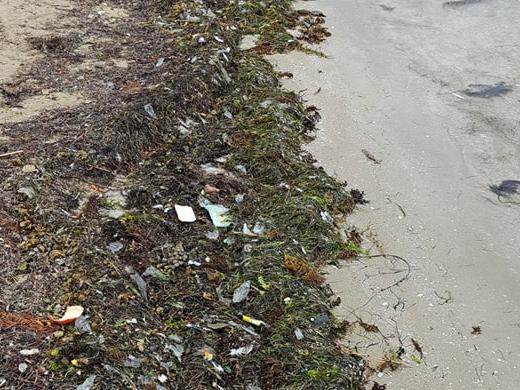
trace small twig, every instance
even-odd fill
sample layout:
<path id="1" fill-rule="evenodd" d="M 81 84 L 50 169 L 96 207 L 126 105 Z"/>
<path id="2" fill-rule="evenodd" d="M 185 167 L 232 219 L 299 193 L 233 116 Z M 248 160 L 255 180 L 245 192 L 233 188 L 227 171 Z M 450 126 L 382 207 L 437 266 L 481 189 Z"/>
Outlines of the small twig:
<path id="1" fill-rule="evenodd" d="M 405 216 L 406 218 L 406 214 L 402 206 L 396 202 L 392 200 L 388 197 L 385 198 L 391 203 L 394 204 L 398 207 L 401 212 L 404 218 Z"/>
<path id="2" fill-rule="evenodd" d="M 447 295 L 447 297 L 442 296 L 435 291 L 434 292 L 435 295 L 440 299 L 441 299 L 441 302 L 439 302 L 439 305 L 442 305 L 447 304 L 453 302 L 453 299 L 450 291 L 446 290 L 445 292 Z"/>
<path id="3" fill-rule="evenodd" d="M 23 153 L 23 150 L 19 150 L 17 151 L 9 152 L 2 154 L 0 154 L 0 158 L 8 157 L 14 155 L 20 154 Z"/>
<path id="4" fill-rule="evenodd" d="M 380 289 L 379 292 L 383 292 L 392 288 L 393 287 L 397 286 L 409 278 L 411 274 L 411 267 L 408 261 L 400 256 L 396 255 L 386 254 L 383 254 L 379 255 L 373 255 L 359 256 L 357 257 L 364 258 L 378 258 L 382 257 L 387 258 L 393 258 L 403 262 L 406 266 L 406 274 L 401 278 L 399 280 L 388 286 Z M 398 270 L 400 271 L 395 273 L 403 272 L 403 270 Z"/>

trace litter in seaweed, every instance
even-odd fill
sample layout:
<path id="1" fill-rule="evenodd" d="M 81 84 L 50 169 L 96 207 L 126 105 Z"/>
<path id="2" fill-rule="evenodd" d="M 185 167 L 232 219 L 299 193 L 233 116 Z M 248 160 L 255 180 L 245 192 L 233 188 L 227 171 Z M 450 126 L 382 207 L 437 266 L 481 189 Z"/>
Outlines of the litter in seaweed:
<path id="1" fill-rule="evenodd" d="M 109 18 L 92 1 L 78 2 L 66 15 L 82 35 L 67 34 L 66 27 L 54 26 L 59 36 L 72 38 L 45 46 L 46 53 L 17 77 L 15 94 L 28 95 L 33 90 L 75 90 L 91 101 L 73 108 L 48 112 L 25 122 L 0 126 L 7 139 L 0 151 L 0 216 L 3 244 L 0 250 L 2 294 L 0 301 L 9 304 L 9 312 L 0 310 L 0 339 L 7 355 L 27 348 L 27 340 L 42 352 L 31 359 L 37 368 L 53 374 L 37 376 L 40 388 L 93 388 L 101 385 L 111 388 L 240 388 L 247 384 L 258 388 L 359 389 L 363 380 L 364 362 L 336 345 L 342 329 L 330 311 L 330 299 L 319 271 L 327 262 L 338 257 L 344 245 L 330 218 L 350 213 L 357 203 L 364 203 L 363 192 L 352 192 L 319 169 L 302 145 L 313 139 L 318 112 L 295 94 L 281 89 L 275 70 L 256 53 L 295 49 L 317 54 L 306 44 L 319 42 L 327 37 L 322 13 L 292 10 L 290 1 L 244 2 L 205 1 L 107 2 L 107 7 L 122 8 L 129 17 Z M 72 304 L 88 307 L 89 318 L 78 318 L 72 326 L 63 329 L 45 318 Z M 35 380 L 30 366 L 21 377 L 17 364 L 0 361 L 2 376 L 11 387 L 23 387 Z M 244 35 L 257 35 L 256 47 L 243 51 L 237 49 Z M 178 216 L 176 205 L 193 205 L 188 218 Z M 201 188 L 207 201 L 203 205 L 210 217 L 198 210 Z M 252 236 L 239 234 L 245 220 L 250 224 Z M 238 291 L 235 305 L 230 298 L 246 280 L 251 284 Z"/>

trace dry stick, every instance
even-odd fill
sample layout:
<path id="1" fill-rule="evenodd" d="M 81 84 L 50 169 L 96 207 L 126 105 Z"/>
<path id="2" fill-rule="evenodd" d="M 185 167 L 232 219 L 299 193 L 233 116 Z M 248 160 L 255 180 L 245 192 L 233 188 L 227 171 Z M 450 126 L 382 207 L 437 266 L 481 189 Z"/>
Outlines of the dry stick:
<path id="1" fill-rule="evenodd" d="M 8 157 L 14 155 L 23 153 L 23 150 L 19 150 L 17 151 L 9 152 L 2 154 L 0 154 L 0 158 Z"/>

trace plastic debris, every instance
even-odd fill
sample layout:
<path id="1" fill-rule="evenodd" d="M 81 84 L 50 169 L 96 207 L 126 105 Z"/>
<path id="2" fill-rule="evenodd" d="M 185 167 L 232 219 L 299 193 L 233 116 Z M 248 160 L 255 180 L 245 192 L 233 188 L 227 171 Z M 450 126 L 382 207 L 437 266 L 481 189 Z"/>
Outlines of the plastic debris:
<path id="1" fill-rule="evenodd" d="M 296 338 L 296 339 L 300 341 L 304 339 L 304 336 L 300 328 L 295 328 L 294 330 L 294 334 Z"/>
<path id="2" fill-rule="evenodd" d="M 249 344 L 249 345 L 235 349 L 231 349 L 230 352 L 230 356 L 240 356 L 249 354 L 252 350 L 253 350 L 254 346 L 253 344 Z"/>
<path id="3" fill-rule="evenodd" d="M 104 215 L 109 217 L 113 219 L 117 219 L 121 218 L 124 214 L 124 211 L 119 209 L 101 209 L 100 212 L 101 215 Z"/>
<path id="4" fill-rule="evenodd" d="M 240 164 L 239 164 L 234 167 L 234 169 L 243 174 L 247 174 L 247 170 L 245 166 Z"/>
<path id="5" fill-rule="evenodd" d="M 27 164 L 22 167 L 22 172 L 25 173 L 32 173 L 37 171 L 37 169 L 35 165 L 31 164 Z"/>
<path id="6" fill-rule="evenodd" d="M 134 282 L 137 286 L 140 294 L 145 301 L 148 302 L 147 290 L 147 286 L 146 282 L 140 275 L 136 273 L 131 273 L 130 277 Z"/>
<path id="7" fill-rule="evenodd" d="M 216 162 L 223 164 L 227 163 L 230 160 L 231 156 L 232 155 L 228 154 L 219 157 L 215 159 L 215 163 Z"/>
<path id="8" fill-rule="evenodd" d="M 152 277 L 162 281 L 167 281 L 169 280 L 168 276 L 163 273 L 159 270 L 153 266 L 148 266 L 142 275 L 144 277 Z"/>
<path id="9" fill-rule="evenodd" d="M 244 321 L 251 324 L 255 326 L 267 326 L 267 324 L 263 321 L 256 319 L 246 315 L 243 315 L 242 317 L 243 321 Z"/>
<path id="10" fill-rule="evenodd" d="M 173 366 L 173 361 L 169 361 L 167 362 L 160 362 L 160 365 L 161 367 L 166 369 L 167 370 L 171 369 Z"/>
<path id="11" fill-rule="evenodd" d="M 237 194 L 235 197 L 235 202 L 238 204 L 242 203 L 244 201 L 245 195 L 243 194 Z"/>
<path id="12" fill-rule="evenodd" d="M 260 103 L 260 106 L 265 109 L 266 108 L 267 108 L 272 105 L 273 101 L 270 99 L 268 99 Z"/>
<path id="13" fill-rule="evenodd" d="M 205 346 L 199 351 L 200 355 L 202 355 L 204 359 L 204 360 L 209 361 L 213 360 L 215 353 L 215 351 L 211 348 L 207 346 Z"/>
<path id="14" fill-rule="evenodd" d="M 90 390 L 94 384 L 95 383 L 96 375 L 90 375 L 84 382 L 76 387 L 76 390 Z"/>
<path id="15" fill-rule="evenodd" d="M 26 195 L 29 199 L 33 199 L 35 195 L 35 190 L 31 187 L 22 187 L 18 189 L 18 193 Z"/>
<path id="16" fill-rule="evenodd" d="M 152 105 L 151 104 L 147 104 L 143 107 L 145 111 L 152 119 L 157 119 L 157 116 Z"/>
<path id="17" fill-rule="evenodd" d="M 230 305 L 232 301 L 231 300 L 231 299 L 224 297 L 222 293 L 222 285 L 219 285 L 216 289 L 217 296 L 220 302 L 221 302 L 227 305 Z"/>
<path id="18" fill-rule="evenodd" d="M 318 326 L 322 326 L 328 324 L 330 321 L 330 319 L 328 315 L 326 314 L 320 314 L 315 318 L 311 318 L 311 322 Z"/>
<path id="19" fill-rule="evenodd" d="M 259 235 L 263 234 L 265 230 L 265 226 L 260 222 L 256 222 L 256 223 L 253 228 L 253 233 L 257 235 Z"/>
<path id="20" fill-rule="evenodd" d="M 179 362 L 181 362 L 181 359 L 184 352 L 184 347 L 180 342 L 182 342 L 182 338 L 178 343 L 172 344 L 168 344 L 165 348 L 166 351 L 168 351 L 172 352 Z"/>
<path id="21" fill-rule="evenodd" d="M 158 382 L 164 383 L 168 380 L 167 376 L 163 374 L 160 375 L 156 378 L 160 381 Z"/>
<path id="22" fill-rule="evenodd" d="M 60 325 L 66 325 L 72 323 L 81 316 L 84 310 L 85 309 L 81 306 L 69 306 L 66 310 L 64 315 L 59 319 L 53 319 L 53 323 Z"/>
<path id="23" fill-rule="evenodd" d="M 205 173 L 209 175 L 222 175 L 228 173 L 225 169 L 214 166 L 212 163 L 206 163 L 208 164 L 203 164 L 202 163 L 201 168 L 204 172 Z"/>
<path id="24" fill-rule="evenodd" d="M 117 241 L 116 242 L 112 242 L 107 245 L 107 249 L 114 254 L 120 252 L 124 247 L 124 246 L 121 242 Z"/>
<path id="25" fill-rule="evenodd" d="M 26 349 L 19 351 L 20 355 L 25 356 L 30 356 L 35 355 L 40 353 L 40 350 L 35 348 L 31 349 Z"/>
<path id="26" fill-rule="evenodd" d="M 321 210 L 320 215 L 323 221 L 330 223 L 333 223 L 334 220 L 333 219 L 328 212 L 324 211 L 322 211 Z"/>
<path id="27" fill-rule="evenodd" d="M 168 338 L 176 343 L 180 344 L 181 343 L 183 342 L 183 338 L 180 336 L 176 334 L 171 334 L 173 335 L 169 335 Z"/>
<path id="28" fill-rule="evenodd" d="M 219 232 L 218 231 L 215 231 L 211 232 L 207 232 L 206 237 L 211 240 L 218 240 L 219 236 Z"/>
<path id="29" fill-rule="evenodd" d="M 249 228 L 247 224 L 248 223 L 244 223 L 243 225 L 242 232 L 245 235 L 250 236 L 254 236 L 254 235 Z"/>
<path id="30" fill-rule="evenodd" d="M 232 237 L 227 237 L 227 238 L 223 240 L 223 243 L 227 245 L 232 245 L 237 241 Z"/>
<path id="31" fill-rule="evenodd" d="M 258 35 L 246 35 L 242 37 L 242 40 L 240 44 L 240 50 L 248 50 L 253 48 L 257 45 L 258 39 Z"/>
<path id="32" fill-rule="evenodd" d="M 88 321 L 89 316 L 86 316 L 82 315 L 76 319 L 74 325 L 76 329 L 81 333 L 79 334 L 89 333 L 92 331 L 91 327 Z"/>
<path id="33" fill-rule="evenodd" d="M 239 303 L 245 300 L 249 294 L 251 286 L 251 282 L 252 281 L 248 280 L 244 282 L 234 291 L 232 302 L 233 300 L 233 303 Z"/>
<path id="34" fill-rule="evenodd" d="M 124 362 L 124 366 L 126 367 L 133 368 L 140 368 L 140 367 L 142 363 L 142 359 L 140 359 L 132 355 L 128 355 L 128 360 Z"/>
<path id="35" fill-rule="evenodd" d="M 165 59 L 166 58 L 162 57 L 160 58 L 159 58 L 155 65 L 156 68 L 157 66 L 157 68 L 162 66 L 164 64 L 165 60 Z"/>
<path id="36" fill-rule="evenodd" d="M 175 204 L 175 209 L 178 219 L 182 222 L 184 222 L 191 223 L 196 221 L 196 217 L 192 207 Z"/>
<path id="37" fill-rule="evenodd" d="M 233 119 L 233 116 L 231 112 L 227 110 L 226 110 L 223 115 L 225 115 L 223 116 L 230 120 Z"/>
<path id="38" fill-rule="evenodd" d="M 28 368 L 28 364 L 24 363 L 20 363 L 18 366 L 18 370 L 20 373 L 24 373 Z"/>
<path id="39" fill-rule="evenodd" d="M 222 205 L 215 204 L 211 204 L 206 200 L 201 202 L 200 206 L 207 210 L 214 226 L 224 228 L 230 226 L 232 222 L 230 220 L 228 214 L 230 210 Z"/>

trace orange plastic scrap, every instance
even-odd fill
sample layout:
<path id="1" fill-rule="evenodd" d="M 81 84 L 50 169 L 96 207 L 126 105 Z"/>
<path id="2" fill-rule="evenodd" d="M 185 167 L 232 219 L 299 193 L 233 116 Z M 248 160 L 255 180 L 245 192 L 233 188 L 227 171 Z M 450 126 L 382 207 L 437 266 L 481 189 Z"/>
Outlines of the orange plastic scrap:
<path id="1" fill-rule="evenodd" d="M 324 277 L 317 272 L 314 268 L 309 265 L 304 261 L 294 256 L 285 255 L 284 264 L 287 269 L 291 272 L 299 277 L 306 282 L 310 284 L 317 285 L 321 285 L 324 281 Z"/>
<path id="2" fill-rule="evenodd" d="M 45 333 L 51 331 L 55 326 L 52 321 L 28 314 L 13 313 L 0 310 L 0 330 L 5 330 L 15 328 L 21 328 L 32 331 L 36 333 Z"/>

